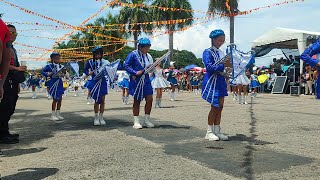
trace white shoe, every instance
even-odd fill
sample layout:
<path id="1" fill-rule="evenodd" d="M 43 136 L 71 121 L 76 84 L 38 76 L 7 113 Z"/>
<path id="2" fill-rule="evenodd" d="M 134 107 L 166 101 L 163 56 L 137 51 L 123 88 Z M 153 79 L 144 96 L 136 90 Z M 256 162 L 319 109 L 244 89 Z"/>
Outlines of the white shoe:
<path id="1" fill-rule="evenodd" d="M 55 116 L 60 120 L 61 120 L 65 119 L 60 115 Z"/>
<path id="2" fill-rule="evenodd" d="M 233 100 L 235 101 L 239 100 L 237 98 L 237 95 L 235 94 L 233 94 Z"/>
<path id="3" fill-rule="evenodd" d="M 158 103 L 158 107 L 161 108 L 162 106 L 161 107 L 161 102 L 162 98 L 160 98 Z"/>
<path id="4" fill-rule="evenodd" d="M 94 126 L 99 126 L 100 124 L 99 116 L 98 118 L 97 116 L 94 120 Z"/>
<path id="5" fill-rule="evenodd" d="M 136 129 L 142 129 L 142 127 L 139 121 L 139 117 L 138 116 L 134 116 L 134 123 L 133 128 Z"/>
<path id="6" fill-rule="evenodd" d="M 239 104 L 243 104 L 242 100 L 242 96 L 240 95 L 238 96 Z"/>
<path id="7" fill-rule="evenodd" d="M 228 140 L 228 136 L 224 135 L 221 131 L 221 130 L 220 126 L 216 125 L 214 127 L 214 133 L 220 140 L 224 141 Z"/>
<path id="8" fill-rule="evenodd" d="M 149 128 L 153 128 L 155 126 L 150 122 L 150 118 L 149 120 L 150 116 L 146 116 L 145 118 L 144 125 L 145 125 Z"/>
<path id="9" fill-rule="evenodd" d="M 50 118 L 52 119 L 50 120 L 57 121 L 60 119 L 56 116 L 52 115 Z"/>
<path id="10" fill-rule="evenodd" d="M 214 135 L 212 131 L 207 131 L 205 138 L 206 139 L 210 141 L 218 141 L 219 140 L 219 136 L 218 138 L 215 134 Z"/>
<path id="11" fill-rule="evenodd" d="M 100 125 L 106 125 L 106 123 L 104 119 L 103 120 L 103 115 L 100 115 L 99 117 Z"/>
<path id="12" fill-rule="evenodd" d="M 159 99 L 157 98 L 156 97 L 155 108 L 159 108 Z"/>

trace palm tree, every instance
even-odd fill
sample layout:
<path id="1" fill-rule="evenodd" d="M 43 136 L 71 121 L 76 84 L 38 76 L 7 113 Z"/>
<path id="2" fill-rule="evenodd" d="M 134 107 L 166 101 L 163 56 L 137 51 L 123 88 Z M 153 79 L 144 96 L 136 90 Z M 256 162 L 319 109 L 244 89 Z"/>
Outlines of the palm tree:
<path id="1" fill-rule="evenodd" d="M 166 29 L 169 33 L 169 49 L 171 53 L 169 57 L 170 57 L 169 61 L 173 60 L 173 31 L 177 30 L 178 29 L 192 24 L 193 22 L 193 16 L 192 7 L 189 1 L 187 0 L 154 0 L 153 4 L 152 5 L 160 7 L 174 8 L 177 9 L 185 9 L 189 11 L 175 11 L 167 10 L 165 11 L 156 7 L 153 11 L 154 20 L 157 21 L 167 21 L 171 20 L 188 19 L 185 21 L 180 21 L 182 22 L 171 24 L 173 23 L 161 24 L 157 25 L 158 28 L 166 28 Z"/>
<path id="2" fill-rule="evenodd" d="M 66 42 L 59 43 L 56 48 L 57 49 L 78 48 L 75 50 L 69 51 L 68 50 L 69 54 L 74 54 L 78 53 L 78 56 L 87 57 L 90 53 L 93 46 L 99 45 L 101 46 L 105 46 L 104 49 L 107 52 L 112 52 L 124 45 L 122 44 L 115 44 L 106 46 L 106 44 L 112 44 L 115 39 L 110 39 L 105 36 L 110 36 L 115 38 L 124 39 L 128 37 L 126 33 L 121 31 L 107 30 L 112 29 L 118 28 L 118 26 L 113 26 L 114 24 L 118 24 L 118 16 L 115 16 L 110 13 L 105 17 L 101 17 L 97 19 L 94 22 L 84 25 L 88 28 L 83 28 L 81 31 L 74 35 L 69 36 L 70 40 Z"/>
<path id="3" fill-rule="evenodd" d="M 122 7 L 122 8 L 119 13 L 119 17 L 118 19 L 119 23 L 127 24 L 127 28 L 130 30 L 130 34 L 134 36 L 134 45 L 136 50 L 137 48 L 137 43 L 138 37 L 143 31 L 147 34 L 152 34 L 151 29 L 152 31 L 153 27 L 151 24 L 135 24 L 138 23 L 149 22 L 153 21 L 151 12 L 148 8 L 140 7 Z M 150 0 L 120 0 L 118 1 L 122 3 L 141 4 L 146 4 L 150 2 Z M 120 5 L 116 4 L 111 6 L 112 8 L 117 7 Z"/>
<path id="4" fill-rule="evenodd" d="M 113 24 L 119 24 L 118 18 L 119 20 L 119 15 L 117 15 L 115 16 L 110 13 L 108 13 L 106 17 L 101 17 L 94 21 L 93 25 L 100 28 L 93 28 L 92 31 L 99 34 L 104 35 L 106 36 L 96 36 L 95 37 L 95 41 L 96 39 L 95 45 L 99 45 L 103 46 L 105 44 L 111 44 L 116 40 L 112 38 L 111 39 L 106 37 L 104 37 L 107 36 L 123 39 L 124 38 L 126 39 L 128 36 L 126 32 L 120 31 L 116 31 L 112 29 L 118 29 L 119 27 Z M 112 52 L 114 51 L 122 45 L 116 44 L 114 45 L 109 45 L 104 48 L 108 52 Z"/>
<path id="5" fill-rule="evenodd" d="M 230 44 L 233 43 L 234 43 L 234 14 L 235 16 L 238 12 L 238 0 L 229 0 L 230 12 L 228 9 L 226 5 L 226 1 L 220 0 L 209 0 L 209 4 L 208 11 L 210 14 L 211 12 L 213 17 L 215 15 L 214 12 L 216 12 L 226 14 L 230 14 Z"/>

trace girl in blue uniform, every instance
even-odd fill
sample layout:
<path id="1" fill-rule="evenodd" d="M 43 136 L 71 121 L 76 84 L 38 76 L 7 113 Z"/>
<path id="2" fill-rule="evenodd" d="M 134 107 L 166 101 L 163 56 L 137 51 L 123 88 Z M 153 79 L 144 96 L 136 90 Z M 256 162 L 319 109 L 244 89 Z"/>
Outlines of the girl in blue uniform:
<path id="1" fill-rule="evenodd" d="M 317 55 L 317 57 L 319 57 L 320 51 L 320 37 L 316 42 L 307 48 L 301 55 L 301 59 L 306 63 L 313 67 L 317 66 L 317 72 L 319 72 L 320 68 L 320 60 L 312 58 L 313 55 Z M 319 87 L 320 81 L 320 73 L 318 73 L 317 84 L 316 89 L 317 99 L 320 99 L 320 85 Z"/>
<path id="2" fill-rule="evenodd" d="M 103 56 L 103 50 L 101 46 L 96 46 L 92 51 L 93 55 L 93 59 L 89 60 L 86 64 L 84 69 L 84 73 L 88 76 L 91 75 L 92 79 L 88 81 L 87 87 L 90 92 L 90 97 L 95 101 L 94 106 L 94 111 L 95 115 L 94 124 L 95 126 L 102 125 L 106 125 L 106 123 L 103 118 L 103 116 L 105 105 L 105 97 L 108 93 L 108 83 L 107 83 L 105 66 L 110 64 L 110 62 L 102 58 Z"/>
<path id="3" fill-rule="evenodd" d="M 60 120 L 65 119 L 61 116 L 60 112 L 62 101 L 62 96 L 64 93 L 62 78 L 57 76 L 54 76 L 59 70 L 63 68 L 63 65 L 59 64 L 60 60 L 60 55 L 58 52 L 54 52 L 50 55 L 51 61 L 52 62 L 45 66 L 41 73 L 43 75 L 46 77 L 50 77 L 50 79 L 47 84 L 48 84 L 50 98 L 51 97 L 53 98 L 52 107 L 52 112 L 51 119 L 54 120 Z"/>
<path id="4" fill-rule="evenodd" d="M 176 96 L 176 92 L 175 91 L 176 87 L 178 84 L 176 77 L 176 72 L 174 72 L 175 66 L 174 67 L 174 62 L 170 62 L 170 69 L 167 79 L 170 83 L 171 84 L 171 88 L 170 97 L 171 101 L 174 101 Z"/>
<path id="5" fill-rule="evenodd" d="M 258 81 L 257 71 L 256 70 L 252 73 L 254 74 L 251 74 L 251 88 L 253 89 L 252 92 L 252 96 L 254 99 L 257 95 L 257 89 L 260 85 Z"/>
<path id="6" fill-rule="evenodd" d="M 150 40 L 147 38 L 141 38 L 138 42 L 138 49 L 131 52 L 127 57 L 124 63 L 125 70 L 130 74 L 129 92 L 133 97 L 134 101 L 133 105 L 133 109 L 134 123 L 133 128 L 137 129 L 141 129 L 144 124 L 150 128 L 155 127 L 150 121 L 150 115 L 152 106 L 153 96 L 153 90 L 151 84 L 150 78 L 148 73 L 145 73 L 145 71 L 149 66 L 153 64 L 153 60 L 151 56 L 148 52 L 150 50 L 151 44 Z M 139 113 L 140 102 L 145 98 L 146 102 L 145 109 L 145 120 L 140 124 Z"/>
<path id="7" fill-rule="evenodd" d="M 118 85 L 122 90 L 122 101 L 124 104 L 128 104 L 129 94 L 128 92 L 129 88 L 129 76 L 127 72 L 122 72 L 119 76 L 118 81 Z"/>
<path id="8" fill-rule="evenodd" d="M 206 69 L 206 73 L 204 77 L 202 88 L 202 98 L 211 104 L 211 109 L 208 115 L 208 129 L 206 134 L 205 139 L 216 141 L 217 140 L 228 140 L 228 137 L 222 134 L 220 126 L 222 109 L 223 109 L 224 97 L 228 95 L 227 92 L 227 87 L 226 80 L 224 76 L 220 75 L 221 72 L 223 72 L 225 67 L 230 67 L 231 65 L 230 61 L 224 64 L 218 62 L 224 55 L 223 51 L 219 49 L 225 42 L 225 33 L 221 30 L 213 30 L 209 36 L 211 40 L 212 47 L 207 49 L 203 53 L 203 62 Z"/>
<path id="9" fill-rule="evenodd" d="M 198 89 L 199 83 L 198 75 L 194 72 L 193 71 L 190 81 L 192 88 L 193 91 L 196 95 L 198 93 Z"/>
<path id="10" fill-rule="evenodd" d="M 36 91 L 36 87 L 39 86 L 39 81 L 41 80 L 39 80 L 37 75 L 36 75 L 34 71 L 33 74 L 31 74 L 28 81 L 29 81 L 28 84 L 29 82 L 29 86 L 31 86 L 33 95 L 32 94 L 32 99 L 36 99 L 37 97 Z"/>

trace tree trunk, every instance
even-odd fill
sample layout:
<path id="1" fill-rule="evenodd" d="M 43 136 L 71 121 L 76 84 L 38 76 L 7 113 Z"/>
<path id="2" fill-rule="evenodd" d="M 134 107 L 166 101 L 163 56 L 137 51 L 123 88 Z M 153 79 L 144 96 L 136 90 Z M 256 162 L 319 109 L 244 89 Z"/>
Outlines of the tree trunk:
<path id="1" fill-rule="evenodd" d="M 169 37 L 169 52 L 170 50 L 169 62 L 172 61 L 173 61 L 173 35 L 172 28 L 173 30 L 172 25 L 169 25 L 169 32 L 170 30 Z"/>
<path id="2" fill-rule="evenodd" d="M 134 46 L 136 50 L 138 48 L 138 44 L 137 46 L 138 42 L 138 33 L 137 29 L 138 31 L 138 26 L 136 25 L 134 25 L 134 33 L 133 31 L 134 38 Z"/>
<path id="3" fill-rule="evenodd" d="M 230 18 L 230 44 L 234 43 L 234 28 L 235 16 L 231 15 Z"/>

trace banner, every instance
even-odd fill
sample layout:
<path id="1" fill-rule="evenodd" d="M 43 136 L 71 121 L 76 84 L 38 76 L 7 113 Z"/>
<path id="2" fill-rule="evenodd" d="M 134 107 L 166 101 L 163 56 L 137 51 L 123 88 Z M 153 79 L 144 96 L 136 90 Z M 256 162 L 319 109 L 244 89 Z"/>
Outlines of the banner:
<path id="1" fill-rule="evenodd" d="M 247 53 L 237 50 L 236 45 L 232 44 L 233 45 L 229 45 L 227 49 L 227 55 L 230 51 L 231 56 L 232 68 L 232 75 L 231 77 L 232 81 L 235 79 L 248 68 L 253 64 L 255 63 L 255 60 L 253 51 L 251 51 Z"/>
<path id="2" fill-rule="evenodd" d="M 107 74 L 107 75 L 109 79 L 110 84 L 114 82 L 115 80 L 115 79 L 117 72 L 118 67 L 120 63 L 120 59 L 117 60 L 113 62 L 108 66 L 106 66 L 106 69 L 105 67 Z"/>

